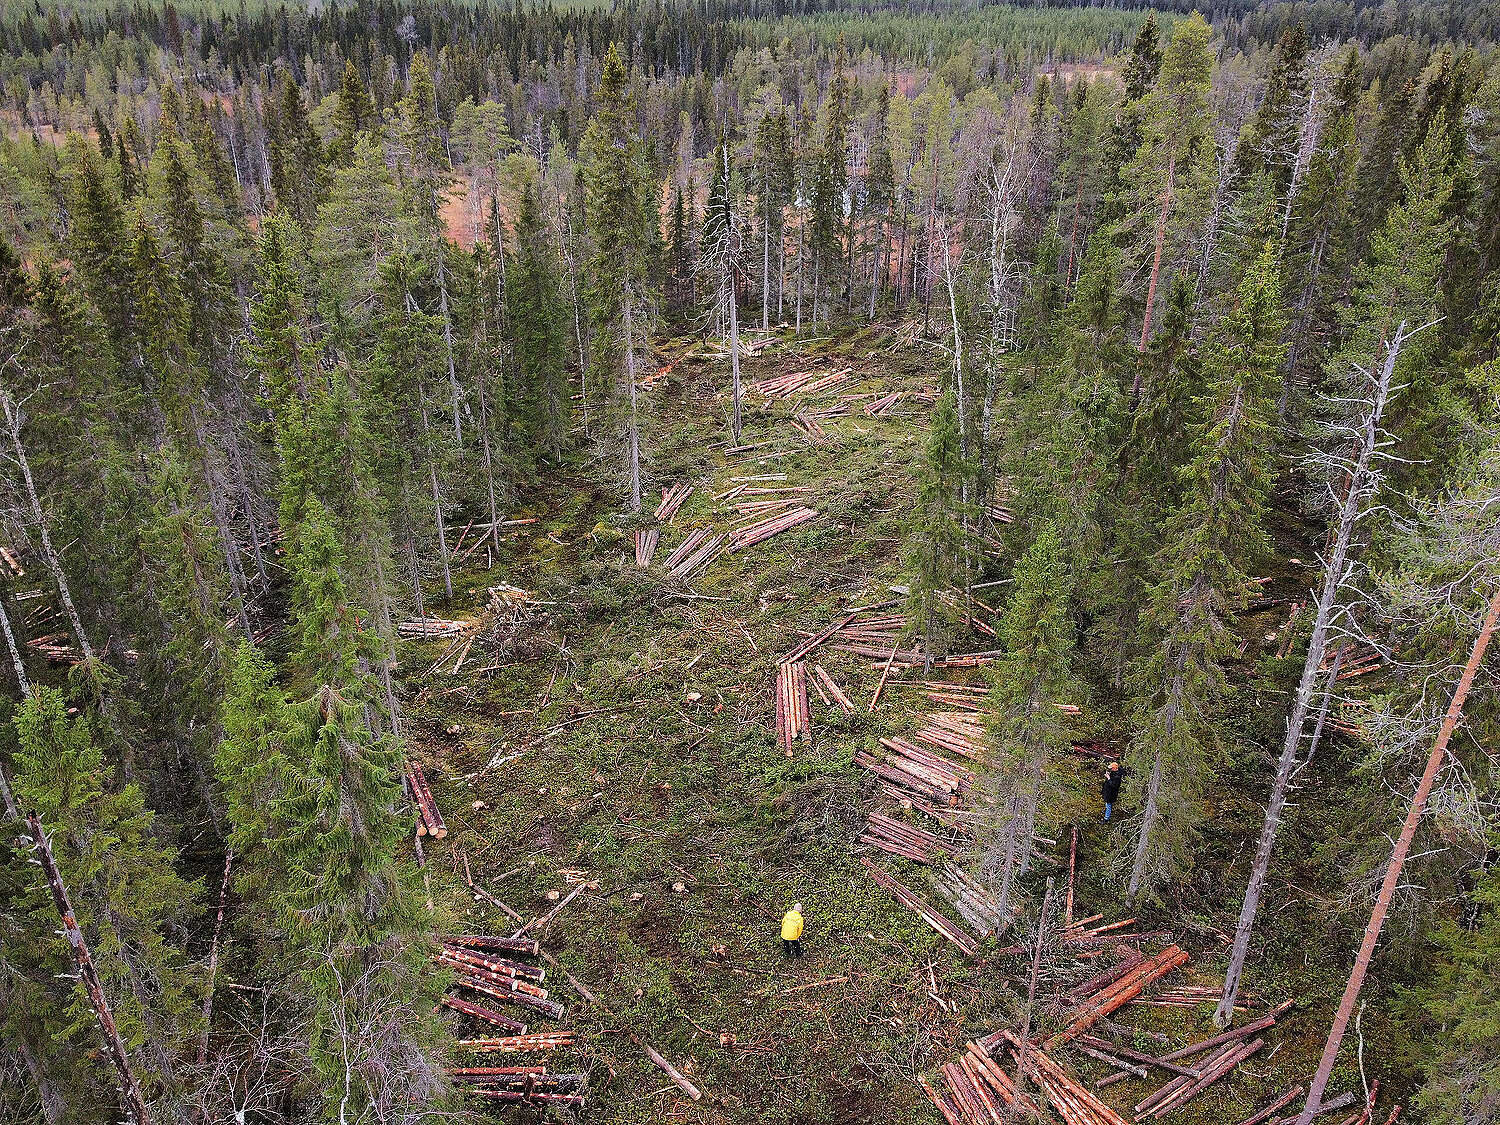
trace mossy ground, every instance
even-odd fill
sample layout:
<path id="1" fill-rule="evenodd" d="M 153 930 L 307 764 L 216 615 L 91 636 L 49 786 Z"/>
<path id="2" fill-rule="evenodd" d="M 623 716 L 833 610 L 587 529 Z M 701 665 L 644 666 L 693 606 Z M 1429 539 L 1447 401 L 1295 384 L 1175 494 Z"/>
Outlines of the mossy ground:
<path id="1" fill-rule="evenodd" d="M 877 786 L 851 760 L 854 749 L 911 723 L 926 701 L 912 689 L 889 687 L 876 713 L 844 716 L 812 699 L 814 740 L 787 759 L 774 738 L 773 676 L 778 656 L 848 606 L 885 600 L 903 578 L 900 559 L 925 432 L 925 405 L 906 399 L 890 417 L 832 420 L 828 445 L 810 445 L 786 423 L 787 407 L 748 391 L 744 443 L 769 445 L 727 457 L 727 362 L 696 356 L 683 344 L 684 357 L 651 392 L 645 480 L 649 490 L 686 480 L 697 488 L 662 537 L 653 569 L 637 569 L 618 499 L 597 491 L 595 469 L 575 464 L 518 506 L 539 521 L 511 533 L 494 565 L 460 572 L 458 616 L 483 603 L 485 586 L 505 581 L 532 591 L 536 616 L 507 645 L 471 653 L 459 675 L 420 675 L 441 646 L 409 643 L 400 652 L 415 751 L 425 763 L 452 834 L 427 850 L 436 917 L 460 929 L 507 932 L 515 926 L 464 887 L 464 855 L 476 882 L 527 918 L 548 910 L 547 892 L 592 883 L 541 934 L 547 948 L 611 1008 L 611 1017 L 578 1000 L 561 979 L 551 983 L 581 1044 L 551 1065 L 590 1072 L 589 1120 L 600 1122 L 931 1122 L 938 1118 L 913 1079 L 955 1056 L 967 1039 L 1014 1020 L 1025 992 L 1027 964 L 1013 955 L 969 963 L 864 874 L 856 842 Z M 1239 766 L 1246 789 L 1218 795 L 1201 873 L 1172 907 L 1141 920 L 1178 929 L 1195 962 L 1175 980 L 1217 984 L 1258 820 L 1259 761 Z M 735 477 L 777 473 L 811 489 L 818 518 L 768 542 L 719 558 L 687 586 L 664 576 L 659 563 L 695 523 L 725 524 L 731 514 L 713 500 Z M 855 369 L 835 394 L 933 387 L 943 359 L 874 330 L 815 341 L 781 341 L 745 364 L 745 381 L 808 366 Z M 1335 996 L 1348 948 L 1313 946 L 1315 900 L 1284 893 L 1299 865 L 1279 867 L 1260 931 L 1270 947 L 1248 984 L 1266 998 Z M 1231 1123 L 1311 1071 L 1330 1005 L 1317 1001 L 1270 1034 L 1270 1048 L 1172 1119 Z M 1100 828 L 1090 763 L 1063 762 L 1047 822 L 1082 825 L 1077 913 L 1128 916 L 1107 861 L 1121 838 Z M 1119 1019 L 1183 1042 L 1212 1032 L 1208 1011 L 1131 1006 Z M 880 675 L 872 662 L 824 648 L 818 657 L 862 707 Z M 805 959 L 780 960 L 778 919 L 796 899 L 806 908 Z M 624 1033 L 627 1028 L 654 1044 L 704 1091 L 691 1103 Z M 1097 970 L 1098 962 L 1052 964 L 1042 990 Z M 1135 1080 L 1109 1088 L 1108 1099 L 1123 1110 L 1153 1088 Z M 882 863 L 927 895 L 922 871 L 882 856 Z M 1081 733 L 1112 733 L 1119 718 L 1086 715 Z M 1285 845 L 1295 857 L 1309 828 L 1293 823 Z M 1068 1062 L 1090 1080 L 1104 1071 L 1081 1055 Z"/>

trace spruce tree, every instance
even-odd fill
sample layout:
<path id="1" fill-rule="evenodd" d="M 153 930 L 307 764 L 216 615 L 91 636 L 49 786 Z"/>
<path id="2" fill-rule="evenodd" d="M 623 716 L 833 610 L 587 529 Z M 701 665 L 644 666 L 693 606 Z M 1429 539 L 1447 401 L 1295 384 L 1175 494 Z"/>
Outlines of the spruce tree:
<path id="1" fill-rule="evenodd" d="M 962 488 L 966 471 L 960 447 L 956 409 L 951 390 L 941 397 L 931 419 L 919 480 L 912 532 L 907 550 L 907 566 L 910 576 L 907 619 L 920 638 L 921 649 L 929 661 L 946 653 L 950 613 L 946 602 L 962 579 L 966 548 Z"/>
<path id="2" fill-rule="evenodd" d="M 1153 891 L 1183 874 L 1191 862 L 1193 840 L 1202 817 L 1198 797 L 1219 739 L 1216 719 L 1228 687 L 1222 665 L 1234 650 L 1231 621 L 1253 592 L 1245 567 L 1267 549 L 1262 523 L 1270 482 L 1270 431 L 1285 328 L 1273 245 L 1269 244 L 1238 287 L 1235 305 L 1214 332 L 1203 361 L 1206 391 L 1201 408 L 1204 421 L 1194 436 L 1193 457 L 1182 470 L 1183 502 L 1167 521 L 1154 562 L 1159 576 L 1141 622 L 1145 655 L 1138 659 L 1129 676 L 1135 727 L 1129 758 L 1145 785 L 1136 787 L 1142 807 L 1128 889 L 1131 898 Z"/>
<path id="3" fill-rule="evenodd" d="M 513 447 L 524 466 L 540 451 L 545 450 L 556 456 L 567 437 L 569 417 L 568 383 L 566 378 L 567 332 L 564 303 L 553 250 L 548 240 L 536 184 L 529 183 L 524 187 L 515 221 L 516 252 L 508 274 L 506 290 L 506 322 L 511 336 L 520 400 L 511 406 L 511 413 L 519 424 Z"/>
<path id="4" fill-rule="evenodd" d="M 990 666 L 987 729 L 994 763 L 993 782 L 997 791 L 996 820 L 986 833 L 983 872 L 995 890 L 999 914 L 1005 920 L 1015 911 L 1019 880 L 1028 870 L 1051 767 L 1072 741 L 1057 703 L 1071 702 L 1078 687 L 1070 671 L 1075 632 L 1068 608 L 1072 590 L 1064 542 L 1054 529 L 1044 525 L 1015 566 L 1011 599 L 999 634 L 1007 653 Z"/>

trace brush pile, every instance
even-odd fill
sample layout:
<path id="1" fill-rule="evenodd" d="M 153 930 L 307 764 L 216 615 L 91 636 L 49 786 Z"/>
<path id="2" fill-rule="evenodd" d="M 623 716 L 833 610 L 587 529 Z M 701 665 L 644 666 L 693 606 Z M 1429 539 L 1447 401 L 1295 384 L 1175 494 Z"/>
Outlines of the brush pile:
<path id="1" fill-rule="evenodd" d="M 778 663 L 776 682 L 776 724 L 779 741 L 788 757 L 792 756 L 793 746 L 798 740 L 810 742 L 812 737 L 804 661 Z"/>

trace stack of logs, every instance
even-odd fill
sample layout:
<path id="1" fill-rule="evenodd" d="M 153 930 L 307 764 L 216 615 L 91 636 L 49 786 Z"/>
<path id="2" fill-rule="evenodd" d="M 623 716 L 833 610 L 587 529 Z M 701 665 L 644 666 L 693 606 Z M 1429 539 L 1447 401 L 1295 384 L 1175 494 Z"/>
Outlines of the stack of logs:
<path id="1" fill-rule="evenodd" d="M 1004 928 L 1007 920 L 1002 914 L 999 904 L 990 891 L 950 859 L 944 863 L 942 881 L 937 885 L 960 916 L 984 938 Z"/>
<path id="2" fill-rule="evenodd" d="M 427 640 L 440 639 L 450 639 L 461 635 L 471 629 L 473 623 L 465 621 L 428 618 L 418 618 L 397 623 L 397 633 L 402 637 Z"/>
<path id="3" fill-rule="evenodd" d="M 754 388 L 766 397 L 773 399 L 786 399 L 797 393 L 808 395 L 833 387 L 845 381 L 852 372 L 852 368 L 823 374 L 813 370 L 799 371 L 755 382 Z"/>
<path id="4" fill-rule="evenodd" d="M 905 392 L 897 391 L 876 398 L 864 405 L 864 413 L 869 416 L 880 416 L 885 414 L 905 396 Z"/>
<path id="5" fill-rule="evenodd" d="M 587 1075 L 548 1073 L 544 1067 L 504 1067 L 478 1066 L 453 1068 L 447 1072 L 455 1082 L 465 1085 L 470 1093 L 495 1101 L 522 1103 L 539 1106 L 560 1105 L 581 1108 L 586 1101 Z"/>
<path id="6" fill-rule="evenodd" d="M 838 706 L 845 714 L 854 714 L 857 710 L 852 702 L 821 664 L 813 663 L 814 685 L 826 706 Z"/>
<path id="7" fill-rule="evenodd" d="M 648 567 L 652 561 L 659 539 L 659 529 L 655 528 L 637 529 L 634 534 L 635 560 L 638 567 Z"/>
<path id="8" fill-rule="evenodd" d="M 729 538 L 729 550 L 734 551 L 759 543 L 815 517 L 819 511 L 806 507 L 799 506 L 788 511 L 780 512 L 733 531 Z"/>
<path id="9" fill-rule="evenodd" d="M 1085 998 L 1069 1023 L 1048 1041 L 1048 1046 L 1054 1048 L 1086 1032 L 1100 1020 L 1129 1003 L 1146 987 L 1174 971 L 1189 960 L 1189 955 L 1174 943 L 1154 956 L 1141 962 Z"/>
<path id="10" fill-rule="evenodd" d="M 977 957 L 979 949 L 978 941 L 971 935 L 949 920 L 898 880 L 883 870 L 867 856 L 861 856 L 861 861 L 877 884 L 890 892 L 897 900 L 917 914 L 936 932 L 955 945 L 969 957 Z"/>
<path id="11" fill-rule="evenodd" d="M 482 1037 L 458 1040 L 456 1046 L 463 1050 L 478 1053 L 520 1053 L 550 1051 L 574 1046 L 575 1033 L 570 1030 L 548 1032 L 538 1032 L 499 1037 Z"/>
<path id="12" fill-rule="evenodd" d="M 694 486 L 687 484 L 678 484 L 662 490 L 662 500 L 654 514 L 655 519 L 660 523 L 666 523 L 671 521 L 687 498 L 694 490 Z"/>
<path id="13" fill-rule="evenodd" d="M 971 1041 L 957 1063 L 945 1063 L 939 1070 L 947 1086 L 947 1094 L 941 1093 L 923 1079 L 922 1086 L 948 1125 L 997 1125 L 1010 1119 L 1011 1113 L 1017 1109 L 1029 1117 L 1039 1116 L 1040 1110 L 1029 1097 L 1018 1090 L 1014 1081 L 999 1065 L 985 1046 Z"/>
<path id="14" fill-rule="evenodd" d="M 1023 1044 L 1020 1038 L 1007 1029 L 1001 1033 L 1011 1055 L 1016 1061 L 1018 1070 L 1039 1086 L 1067 1125 L 1125 1125 L 1124 1119 L 1116 1112 L 1075 1079 L 1040 1047 L 1034 1044 Z"/>
<path id="15" fill-rule="evenodd" d="M 724 534 L 715 533 L 709 528 L 699 528 L 692 531 L 664 562 L 664 567 L 671 576 L 687 579 L 705 567 L 721 552 Z"/>
<path id="16" fill-rule="evenodd" d="M 938 749 L 972 760 L 981 760 L 986 756 L 982 744 L 984 736 L 983 721 L 973 712 L 937 712 L 926 715 L 923 726 L 915 733 L 914 738 Z"/>
<path id="17" fill-rule="evenodd" d="M 956 853 L 956 848 L 936 835 L 872 810 L 865 829 L 859 840 L 894 855 L 927 865 L 931 865 Z"/>
<path id="18" fill-rule="evenodd" d="M 1134 918 L 1094 926 L 1104 916 L 1095 915 L 1086 918 L 1070 921 L 1063 931 L 1063 943 L 1073 946 L 1086 947 L 1118 946 L 1122 942 L 1138 942 L 1150 940 L 1170 940 L 1172 933 L 1168 931 L 1133 932 L 1125 929 L 1135 922 Z"/>
<path id="19" fill-rule="evenodd" d="M 878 757 L 862 750 L 855 750 L 854 762 L 884 780 L 927 799 L 952 807 L 960 803 L 961 795 L 972 787 L 975 779 L 973 773 L 901 738 L 881 738 L 881 745 L 890 752 Z"/>
<path id="20" fill-rule="evenodd" d="M 502 954 L 539 955 L 539 945 L 533 940 L 483 935 L 464 935 L 444 939 L 436 961 L 454 972 L 456 987 L 484 998 L 484 1002 L 475 1002 L 455 996 L 445 996 L 441 1002 L 444 1006 L 517 1036 L 527 1033 L 526 1025 L 485 1005 L 488 1000 L 496 1000 L 555 1019 L 562 1018 L 565 1009 L 541 986 L 546 970 Z"/>
<path id="21" fill-rule="evenodd" d="M 806 679 L 805 661 L 778 663 L 776 681 L 776 721 L 778 737 L 787 757 L 792 756 L 793 746 L 798 739 L 810 742 L 812 737 Z"/>
<path id="22" fill-rule="evenodd" d="M 416 829 L 416 835 L 421 836 L 429 835 L 436 839 L 444 839 L 449 834 L 436 803 L 422 767 L 417 761 L 411 759 L 408 763 L 408 784 L 419 814 Z"/>

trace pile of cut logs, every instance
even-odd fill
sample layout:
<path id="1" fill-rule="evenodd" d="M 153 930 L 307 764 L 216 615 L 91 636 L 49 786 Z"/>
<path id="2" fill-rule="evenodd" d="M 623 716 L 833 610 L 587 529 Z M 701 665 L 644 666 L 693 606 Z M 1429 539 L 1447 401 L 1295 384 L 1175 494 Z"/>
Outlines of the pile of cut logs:
<path id="1" fill-rule="evenodd" d="M 1012 1111 L 1018 1110 L 1029 1117 L 1039 1116 L 1040 1110 L 1029 1097 L 1017 1089 L 1015 1082 L 999 1065 L 984 1045 L 971 1041 L 957 1063 L 946 1063 L 939 1069 L 947 1087 L 947 1094 L 935 1090 L 925 1079 L 921 1079 L 922 1086 L 948 1125 L 992 1125 L 1009 1120 Z"/>
<path id="2" fill-rule="evenodd" d="M 433 796 L 422 766 L 416 760 L 409 760 L 408 765 L 408 784 L 419 814 L 416 830 L 418 836 L 429 835 L 436 839 L 446 838 L 448 831 Z"/>
<path id="3" fill-rule="evenodd" d="M 883 870 L 867 856 L 861 856 L 861 861 L 877 884 L 890 892 L 897 900 L 917 914 L 936 932 L 971 957 L 977 956 L 979 948 L 978 941 L 959 926 L 946 918 L 927 902 L 913 892 L 893 876 Z"/>
<path id="4" fill-rule="evenodd" d="M 637 529 L 634 534 L 635 563 L 641 567 L 648 567 L 652 561 L 659 539 L 659 531 L 656 527 L 647 529 Z"/>
<path id="5" fill-rule="evenodd" d="M 818 514 L 817 510 L 800 506 L 788 511 L 779 513 L 731 532 L 729 540 L 729 550 L 734 551 L 759 543 L 811 519 Z"/>
<path id="6" fill-rule="evenodd" d="M 813 444 L 824 444 L 829 440 L 827 432 L 819 420 L 806 412 L 799 410 L 790 417 L 789 421 L 792 426 Z"/>
<path id="7" fill-rule="evenodd" d="M 959 804 L 960 795 L 971 787 L 974 781 L 973 773 L 901 738 L 881 738 L 881 744 L 889 752 L 878 757 L 862 750 L 855 750 L 854 762 L 884 780 L 927 799 L 951 806 Z"/>
<path id="8" fill-rule="evenodd" d="M 1004 928 L 1007 920 L 1001 913 L 999 904 L 990 891 L 951 860 L 944 863 L 943 878 L 937 885 L 960 916 L 984 938 Z"/>
<path id="9" fill-rule="evenodd" d="M 1018 1070 L 1040 1087 L 1059 1115 L 1069 1125 L 1126 1125 L 1121 1116 L 1075 1079 L 1039 1046 L 1034 1044 L 1023 1044 L 1020 1038 L 1007 1029 L 1002 1034 Z"/>
<path id="10" fill-rule="evenodd" d="M 473 627 L 473 622 L 454 620 L 445 620 L 433 618 L 418 618 L 397 623 L 397 632 L 402 637 L 427 640 L 442 639 L 449 639 L 462 635 Z"/>
<path id="11" fill-rule="evenodd" d="M 462 1050 L 478 1053 L 520 1053 L 550 1051 L 574 1046 L 575 1032 L 568 1030 L 549 1032 L 539 1032 L 499 1037 L 482 1037 L 458 1040 L 455 1045 Z"/>
<path id="12" fill-rule="evenodd" d="M 981 760 L 986 756 L 982 743 L 984 732 L 982 720 L 972 712 L 957 711 L 953 712 L 936 712 L 926 715 L 923 726 L 915 733 L 914 738 L 938 749 L 973 760 Z"/>
<path id="13" fill-rule="evenodd" d="M 851 700 L 821 664 L 813 663 L 814 686 L 826 706 L 838 706 L 845 714 L 854 714 L 856 709 Z"/>
<path id="14" fill-rule="evenodd" d="M 1173 934 L 1169 931 L 1132 932 L 1125 928 L 1135 923 L 1135 918 L 1094 926 L 1104 916 L 1096 915 L 1070 922 L 1063 931 L 1063 943 L 1073 946 L 1091 947 L 1116 946 L 1123 942 L 1138 942 L 1150 940 L 1170 940 Z"/>
<path id="15" fill-rule="evenodd" d="M 799 393 L 806 395 L 814 394 L 840 384 L 845 381 L 852 372 L 852 367 L 838 371 L 820 374 L 817 370 L 798 371 L 754 383 L 754 388 L 768 399 L 785 399 Z"/>
<path id="16" fill-rule="evenodd" d="M 1054 1048 L 1069 1041 L 1086 1032 L 1100 1020 L 1129 1003 L 1147 987 L 1175 970 L 1189 960 L 1189 954 L 1174 944 L 1131 968 L 1084 999 L 1067 1026 L 1049 1039 L 1048 1046 Z"/>
<path id="17" fill-rule="evenodd" d="M 687 579 L 705 567 L 722 552 L 723 533 L 714 533 L 711 528 L 699 528 L 692 531 L 664 562 L 664 567 L 671 576 Z"/>
<path id="18" fill-rule="evenodd" d="M 544 1067 L 501 1067 L 479 1066 L 452 1068 L 448 1073 L 455 1082 L 464 1084 L 470 1093 L 495 1101 L 523 1103 L 537 1106 L 558 1105 L 582 1107 L 586 1100 L 587 1076 L 583 1074 L 566 1074 L 548 1073 Z"/>
<path id="19" fill-rule="evenodd" d="M 923 864 L 933 864 L 955 853 L 956 848 L 936 835 L 876 811 L 871 811 L 865 830 L 859 839 L 859 843 L 866 843 L 892 854 Z"/>
<path id="20" fill-rule="evenodd" d="M 694 486 L 686 483 L 671 486 L 662 490 L 662 501 L 653 515 L 658 522 L 665 523 L 671 521 L 687 498 L 694 492 Z"/>
<path id="21" fill-rule="evenodd" d="M 776 723 L 779 741 L 788 757 L 792 755 L 794 743 L 799 740 L 810 742 L 812 737 L 806 679 L 805 661 L 778 663 L 776 681 Z"/>
<path id="22" fill-rule="evenodd" d="M 516 1036 L 524 1036 L 527 1031 L 525 1024 L 488 1006 L 488 1001 L 496 1000 L 555 1019 L 562 1018 L 565 1009 L 541 986 L 546 970 L 503 954 L 538 956 L 540 946 L 534 940 L 484 935 L 463 935 L 443 939 L 441 949 L 435 960 L 454 972 L 456 987 L 483 998 L 479 1003 L 451 995 L 443 997 L 442 1005 Z"/>
<path id="23" fill-rule="evenodd" d="M 885 414 L 905 396 L 905 392 L 897 391 L 877 398 L 865 404 L 864 413 L 869 416 L 880 416 Z"/>

